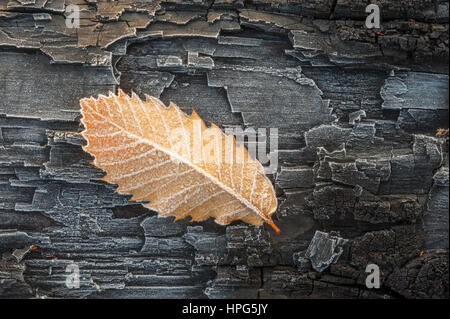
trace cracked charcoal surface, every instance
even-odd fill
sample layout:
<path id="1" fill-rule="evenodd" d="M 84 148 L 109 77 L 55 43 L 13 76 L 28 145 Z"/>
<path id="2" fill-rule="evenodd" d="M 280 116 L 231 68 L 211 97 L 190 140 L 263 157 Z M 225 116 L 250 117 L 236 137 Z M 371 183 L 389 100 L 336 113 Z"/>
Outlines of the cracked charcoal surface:
<path id="1" fill-rule="evenodd" d="M 366 2 L 345 0 L 295 1 L 149 1 L 92 1 L 78 0 L 28 1 L 0 1 L 0 298 L 74 297 L 79 298 L 448 298 L 448 143 L 435 135 L 437 128 L 448 128 L 448 1 L 379 0 L 382 17 L 381 30 L 364 28 Z M 280 204 L 275 218 L 281 234 L 239 222 L 223 227 L 210 220 L 199 223 L 160 217 L 124 195 L 114 193 L 115 186 L 98 180 L 104 173 L 90 164 L 92 157 L 83 152 L 78 99 L 107 93 L 119 86 L 128 92 L 147 93 L 178 104 L 189 115 L 193 106 L 202 118 L 225 128 L 279 128 L 278 149 L 268 157 L 278 156 L 277 172 L 271 174 Z M 382 273 L 380 290 L 365 288 L 366 268 L 368 263 L 377 263 Z M 82 6 L 79 30 L 65 25 L 64 10 L 70 3 Z M 66 266 L 78 264 L 81 278 L 80 289 L 65 288 Z"/>

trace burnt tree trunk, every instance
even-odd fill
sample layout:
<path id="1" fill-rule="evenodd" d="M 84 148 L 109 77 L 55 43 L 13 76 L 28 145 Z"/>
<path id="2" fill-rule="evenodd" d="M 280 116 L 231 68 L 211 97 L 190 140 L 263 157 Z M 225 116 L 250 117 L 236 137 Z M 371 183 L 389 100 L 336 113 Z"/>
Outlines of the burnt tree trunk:
<path id="1" fill-rule="evenodd" d="M 0 297 L 29 297 L 256 298 L 304 298 L 319 297 L 362 298 L 448 298 L 448 147 L 445 137 L 435 136 L 438 128 L 448 128 L 448 0 L 376 0 L 380 7 L 381 29 L 368 29 L 365 25 L 367 0 L 232 1 L 228 0 L 202 1 L 0 0 Z M 79 98 L 115 91 L 119 86 L 126 91 L 157 96 L 165 103 L 172 100 L 189 114 L 193 106 L 203 119 L 214 122 L 222 128 L 278 128 L 278 150 L 270 155 L 278 159 L 278 171 L 272 175 L 280 205 L 274 219 L 282 231 L 278 236 L 267 227 L 255 227 L 240 222 L 224 227 L 210 221 L 195 223 L 164 218 L 115 192 L 115 186 L 98 180 L 104 173 L 88 163 L 93 159 L 82 150 Z M 368 289 L 365 284 L 367 264 L 377 264 L 381 272 L 381 289 Z M 81 276 L 81 288 L 70 289 L 65 286 L 67 265 L 78 265 Z M 65 8 L 72 3 L 80 8 L 80 28 L 67 27 Z"/>

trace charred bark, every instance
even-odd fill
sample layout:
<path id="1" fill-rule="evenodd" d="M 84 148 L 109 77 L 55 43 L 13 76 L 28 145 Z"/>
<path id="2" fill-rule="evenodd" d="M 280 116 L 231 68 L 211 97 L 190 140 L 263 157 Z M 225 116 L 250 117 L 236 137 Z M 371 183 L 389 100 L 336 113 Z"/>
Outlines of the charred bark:
<path id="1" fill-rule="evenodd" d="M 448 147 L 445 138 L 436 137 L 437 128 L 448 128 L 448 1 L 379 0 L 382 20 L 381 29 L 368 29 L 364 26 L 366 1 L 332 0 L 308 1 L 168 1 L 0 0 L 0 254 L 0 297 L 69 297 L 92 298 L 112 297 L 173 298 L 304 298 L 308 297 L 373 298 L 448 298 Z M 278 236 L 267 228 L 238 223 L 223 228 L 210 220 L 199 223 L 157 218 L 156 214 L 114 192 L 115 187 L 98 180 L 104 173 L 88 163 L 92 160 L 83 150 L 78 99 L 118 88 L 158 96 L 166 103 L 172 99 L 189 114 L 193 106 L 202 118 L 224 127 L 278 128 L 278 170 L 272 177 L 280 203 L 275 219 L 283 232 Z M 367 264 L 377 264 L 381 271 L 381 289 L 368 289 L 365 284 Z M 65 287 L 67 265 L 78 265 L 82 281 L 78 290 Z M 72 3 L 80 7 L 80 28 L 67 28 L 65 8 Z M 318 230 L 333 236 L 313 237 Z"/>

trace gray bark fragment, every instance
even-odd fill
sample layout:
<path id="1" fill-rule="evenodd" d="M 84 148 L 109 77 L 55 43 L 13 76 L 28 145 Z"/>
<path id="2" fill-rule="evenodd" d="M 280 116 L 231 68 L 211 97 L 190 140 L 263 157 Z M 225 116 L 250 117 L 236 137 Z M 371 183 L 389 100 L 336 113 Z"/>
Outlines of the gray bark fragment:
<path id="1" fill-rule="evenodd" d="M 449 175 L 448 168 L 442 167 L 433 175 L 433 185 L 428 196 L 427 209 L 424 215 L 423 221 L 424 229 L 428 235 L 426 243 L 426 248 L 433 249 L 448 249 L 449 242 L 448 237 L 449 213 L 448 209 L 449 195 Z"/>
<path id="2" fill-rule="evenodd" d="M 339 258 L 343 252 L 343 247 L 348 241 L 348 240 L 334 235 L 318 231 L 317 230 L 307 250 L 306 249 L 305 257 L 309 259 L 313 268 L 319 272 L 323 272 L 327 268 L 333 263 L 336 263 Z"/>
<path id="3" fill-rule="evenodd" d="M 408 72 L 388 77 L 380 93 L 384 101 L 382 105 L 384 109 L 396 110 L 405 109 L 448 110 L 448 95 L 449 91 L 448 82 L 448 75 L 428 74 L 424 73 Z"/>

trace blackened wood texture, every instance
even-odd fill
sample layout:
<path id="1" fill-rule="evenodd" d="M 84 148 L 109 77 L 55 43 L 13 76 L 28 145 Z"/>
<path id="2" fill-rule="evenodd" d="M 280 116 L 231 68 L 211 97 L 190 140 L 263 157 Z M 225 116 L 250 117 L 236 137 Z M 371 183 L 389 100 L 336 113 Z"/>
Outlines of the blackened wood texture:
<path id="1" fill-rule="evenodd" d="M 448 298 L 448 147 L 444 138 L 434 136 L 438 128 L 448 128 L 448 1 L 381 0 L 382 29 L 367 29 L 364 24 L 366 2 L 345 0 L 297 1 L 168 1 L 0 0 L 0 253 L 0 297 L 69 297 L 92 298 L 106 297 L 173 298 L 304 298 L 308 297 L 393 298 Z M 83 150 L 78 99 L 116 89 L 120 85 L 125 91 L 158 96 L 166 103 L 171 99 L 189 114 L 193 106 L 204 120 L 215 122 L 222 128 L 278 128 L 278 150 L 271 155 L 278 159 L 277 171 L 270 176 L 275 185 L 280 205 L 275 218 L 283 233 L 276 235 L 266 227 L 255 227 L 239 222 L 223 228 L 212 221 L 193 223 L 162 218 L 114 191 L 115 187 L 98 180 L 104 173 L 88 163 L 92 160 Z M 380 290 L 365 288 L 366 269 L 368 263 L 378 264 L 382 272 Z M 64 9 L 74 3 L 81 9 L 80 28 L 67 28 Z M 76 264 L 82 273 L 80 289 L 66 288 L 67 265 Z M 342 251 L 310 255 L 331 245 L 330 239 L 342 245 Z"/>

